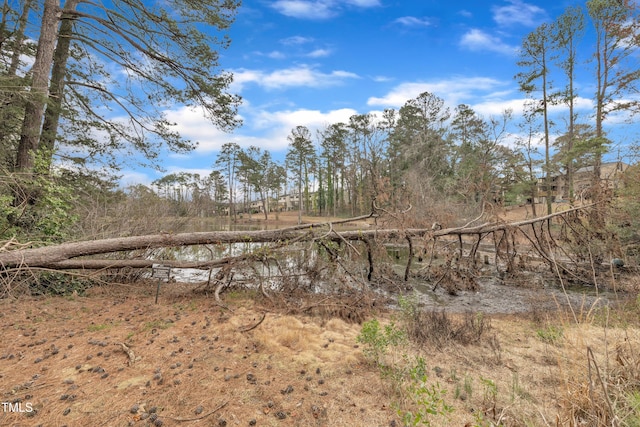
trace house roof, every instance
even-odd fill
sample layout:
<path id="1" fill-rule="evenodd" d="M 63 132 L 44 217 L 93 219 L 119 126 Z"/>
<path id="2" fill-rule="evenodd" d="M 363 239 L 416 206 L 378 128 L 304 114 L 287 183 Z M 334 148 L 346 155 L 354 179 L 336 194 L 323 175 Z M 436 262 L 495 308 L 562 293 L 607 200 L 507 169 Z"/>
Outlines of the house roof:
<path id="1" fill-rule="evenodd" d="M 617 161 L 618 162 L 605 162 L 601 164 L 601 168 L 604 168 L 609 166 L 613 166 L 622 165 L 622 169 L 626 169 L 629 165 L 625 163 Z M 580 168 L 579 169 L 574 172 L 577 173 L 593 172 L 594 168 L 593 164 L 592 166 L 587 166 Z"/>

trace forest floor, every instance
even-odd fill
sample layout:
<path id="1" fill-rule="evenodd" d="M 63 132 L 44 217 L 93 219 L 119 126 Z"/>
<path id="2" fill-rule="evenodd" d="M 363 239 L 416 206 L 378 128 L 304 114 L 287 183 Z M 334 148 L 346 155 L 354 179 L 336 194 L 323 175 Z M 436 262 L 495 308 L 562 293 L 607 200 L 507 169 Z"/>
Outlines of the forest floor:
<path id="1" fill-rule="evenodd" d="M 436 312 L 426 324 L 434 334 L 418 342 L 404 341 L 394 346 L 389 340 L 357 339 L 370 320 L 377 319 L 392 332 L 408 324 L 402 312 L 378 306 L 364 311 L 352 321 L 320 310 L 314 315 L 301 315 L 301 306 L 323 305 L 317 296 L 277 305 L 252 292 L 228 291 L 219 303 L 210 295 L 194 292 L 194 284 L 171 283 L 162 286 L 158 304 L 154 304 L 156 282 L 97 286 L 80 295 L 8 298 L 0 300 L 0 426 L 400 426 L 408 413 L 424 415 L 425 426 L 532 426 L 595 425 L 610 414 L 618 416 L 618 425 L 640 425 L 640 314 L 640 279 L 629 276 L 613 302 L 597 305 L 587 300 L 570 308 L 540 287 L 528 311 L 510 314 L 487 314 L 471 305 L 465 312 Z M 475 335 L 462 340 L 459 331 L 471 323 Z M 372 348 L 379 363 L 372 361 Z"/>
<path id="2" fill-rule="evenodd" d="M 597 311 L 585 306 L 573 313 L 565 310 L 541 311 L 533 307 L 530 314 L 482 316 L 483 332 L 477 341 L 462 344 L 449 337 L 439 344 L 389 346 L 384 357 L 385 365 L 410 368 L 418 355 L 425 361 L 428 387 L 410 389 L 387 371 L 387 376 L 363 354 L 367 344 L 357 341 L 363 325 L 329 317 L 291 315 L 287 307 L 275 308 L 249 293 L 224 293 L 224 307 L 211 297 L 194 294 L 191 285 L 170 284 L 163 288 L 158 305 L 154 304 L 155 284 L 151 282 L 132 285 L 115 285 L 93 288 L 84 296 L 24 298 L 0 301 L 0 378 L 0 426 L 174 426 L 181 425 L 226 426 L 401 426 L 402 409 L 421 398 L 424 405 L 446 403 L 454 412 L 429 416 L 433 426 L 520 425 L 569 425 L 569 417 L 596 404 L 589 396 L 589 385 L 601 388 L 593 377 L 596 367 L 603 380 L 640 372 L 638 308 L 633 302 L 625 310 Z M 397 319 L 393 313 L 384 310 L 368 313 L 384 324 Z M 463 315 L 449 314 L 450 320 L 461 319 Z"/>

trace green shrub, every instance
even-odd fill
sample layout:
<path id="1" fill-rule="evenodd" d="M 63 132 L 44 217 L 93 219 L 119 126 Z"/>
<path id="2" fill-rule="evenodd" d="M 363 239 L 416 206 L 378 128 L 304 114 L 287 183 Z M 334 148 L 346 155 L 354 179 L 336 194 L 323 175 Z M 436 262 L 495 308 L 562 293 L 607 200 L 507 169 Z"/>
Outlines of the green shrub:
<path id="1" fill-rule="evenodd" d="M 406 337 L 405 333 L 401 330 L 397 328 L 393 322 L 381 328 L 379 321 L 374 319 L 363 324 L 361 331 L 357 338 L 357 342 L 365 345 L 363 352 L 365 357 L 377 365 L 384 365 L 384 357 L 387 353 L 389 346 L 397 346 L 405 341 Z"/>
<path id="2" fill-rule="evenodd" d="M 563 336 L 563 328 L 553 325 L 549 325 L 543 329 L 537 330 L 537 336 L 544 342 L 555 345 L 559 343 L 559 342 Z"/>
<path id="3" fill-rule="evenodd" d="M 405 426 L 431 425 L 431 418 L 435 416 L 445 416 L 453 412 L 453 408 L 445 402 L 444 398 L 446 394 L 446 390 L 441 387 L 439 383 L 431 384 L 427 384 L 428 377 L 427 374 L 426 363 L 422 357 L 417 357 L 414 364 L 408 368 L 408 376 L 404 385 L 404 391 L 408 398 L 412 410 L 406 410 L 398 409 L 398 414 L 401 418 Z"/>

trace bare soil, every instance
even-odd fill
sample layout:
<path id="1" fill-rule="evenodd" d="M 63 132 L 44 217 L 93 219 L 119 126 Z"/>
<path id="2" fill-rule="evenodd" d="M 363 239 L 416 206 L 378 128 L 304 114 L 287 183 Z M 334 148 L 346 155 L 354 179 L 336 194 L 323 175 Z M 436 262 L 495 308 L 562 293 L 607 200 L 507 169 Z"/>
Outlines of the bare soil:
<path id="1" fill-rule="evenodd" d="M 192 285 L 169 284 L 162 289 L 159 304 L 154 304 L 155 284 L 151 282 L 134 285 L 114 285 L 91 289 L 87 296 L 28 298 L 0 301 L 0 368 L 0 426 L 167 426 L 190 425 L 217 426 L 379 426 L 402 425 L 396 407 L 407 400 L 363 355 L 363 346 L 356 341 L 362 325 L 327 316 L 311 317 L 289 315 L 286 306 L 278 309 L 262 304 L 255 295 L 238 293 L 223 294 L 225 307 L 209 296 L 194 295 Z M 411 354 L 421 354 L 428 363 L 430 383 L 446 389 L 445 401 L 455 408 L 450 416 L 433 416 L 432 425 L 487 425 L 480 422 L 498 421 L 508 425 L 564 424 L 562 416 L 567 390 L 582 397 L 587 392 L 576 384 L 587 380 L 586 347 L 594 348 L 601 369 L 614 368 L 616 352 L 640 341 L 640 331 L 631 325 L 621 329 L 598 327 L 597 315 L 585 307 L 577 313 L 534 311 L 530 314 L 487 316 L 490 327 L 480 343 L 465 346 L 451 342 L 441 349 L 426 345 L 394 349 L 387 357 L 399 361 Z M 391 318 L 391 313 L 379 312 L 374 314 L 384 322 Z"/>
<path id="2" fill-rule="evenodd" d="M 0 411 L 1 426 L 98 426 L 149 425 L 155 414 L 166 425 L 318 425 L 351 425 L 357 419 L 369 419 L 376 425 L 385 425 L 393 416 L 388 404 L 375 398 L 382 386 L 379 374 L 366 364 L 356 343 L 359 327 L 337 319 L 318 320 L 291 316 L 279 311 L 267 311 L 249 299 L 228 297 L 226 309 L 207 296 L 193 297 L 191 287 L 172 284 L 162 291 L 158 305 L 154 304 L 155 284 L 133 286 L 117 285 L 93 290 L 88 297 L 29 298 L 0 302 L 2 337 L 0 345 L 0 390 L 2 402 L 20 403 L 20 412 Z"/>

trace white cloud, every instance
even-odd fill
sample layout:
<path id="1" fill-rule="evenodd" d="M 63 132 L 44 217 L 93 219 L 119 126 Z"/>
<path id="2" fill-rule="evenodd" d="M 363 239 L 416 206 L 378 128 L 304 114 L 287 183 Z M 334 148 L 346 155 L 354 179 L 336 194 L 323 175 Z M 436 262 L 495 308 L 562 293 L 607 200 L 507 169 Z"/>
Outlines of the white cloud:
<path id="1" fill-rule="evenodd" d="M 509 5 L 501 6 L 495 6 L 492 8 L 493 14 L 493 18 L 498 25 L 503 26 L 512 26 L 521 25 L 529 27 L 535 27 L 545 20 L 547 16 L 546 12 L 541 8 L 533 4 L 526 3 L 520 0 L 508 0 Z"/>
<path id="2" fill-rule="evenodd" d="M 287 57 L 287 55 L 283 52 L 278 50 L 274 50 L 272 51 L 267 52 L 259 51 L 254 51 L 249 54 L 245 54 L 243 55 L 246 60 L 250 60 L 254 59 L 253 55 L 261 57 L 266 57 L 270 59 L 274 59 L 279 60 L 288 58 Z"/>
<path id="3" fill-rule="evenodd" d="M 325 87 L 339 85 L 346 79 L 359 78 L 356 74 L 341 70 L 336 70 L 329 73 L 324 73 L 313 68 L 307 65 L 301 65 L 294 67 L 267 72 L 260 70 L 254 70 L 242 69 L 233 71 L 234 76 L 234 80 L 231 86 L 231 91 L 239 93 L 248 84 L 255 84 L 267 89 L 283 89 L 293 87 Z"/>
<path id="4" fill-rule="evenodd" d="M 342 12 L 346 5 L 359 8 L 367 8 L 380 6 L 380 0 L 276 0 L 270 6 L 285 16 L 297 18 L 318 20 L 327 19 L 336 16 Z"/>
<path id="5" fill-rule="evenodd" d="M 323 112 L 319 110 L 299 109 L 295 110 L 287 110 L 272 112 L 262 111 L 256 118 L 256 125 L 263 127 L 281 126 L 285 128 L 288 132 L 296 126 L 306 126 L 310 128 L 319 128 L 325 125 L 340 122 L 347 122 L 352 115 L 358 114 L 358 111 L 348 108 L 333 110 L 327 112 Z"/>
<path id="6" fill-rule="evenodd" d="M 368 105 L 375 106 L 393 107 L 398 108 L 402 106 L 410 99 L 412 99 L 424 92 L 429 92 L 443 99 L 453 106 L 466 102 L 478 96 L 478 93 L 490 93 L 506 84 L 495 79 L 482 77 L 457 77 L 455 78 L 426 82 L 413 82 L 403 83 L 392 89 L 389 93 L 382 97 L 370 97 L 367 102 Z"/>
<path id="7" fill-rule="evenodd" d="M 477 29 L 472 29 L 463 35 L 460 41 L 460 46 L 473 51 L 490 51 L 505 54 L 512 55 L 517 52 L 517 47 L 506 44 L 499 38 L 486 33 L 484 31 Z"/>
<path id="8" fill-rule="evenodd" d="M 374 7 L 379 6 L 381 5 L 380 0 L 346 0 L 345 2 L 348 4 L 359 7 Z"/>
<path id="9" fill-rule="evenodd" d="M 511 99 L 512 91 L 502 91 L 500 92 L 492 92 L 482 96 L 479 101 L 470 105 L 479 114 L 484 117 L 497 116 L 507 109 L 513 110 L 514 116 L 518 116 L 523 113 L 525 105 L 532 100 L 519 96 Z M 593 111 L 593 101 L 587 98 L 577 97 L 574 101 L 575 113 L 583 112 L 590 113 Z M 563 104 L 549 105 L 549 114 L 553 115 L 553 120 L 560 125 L 562 118 L 567 116 L 567 106 Z"/>
<path id="10" fill-rule="evenodd" d="M 375 82 L 382 82 L 380 83 L 392 81 L 394 78 L 392 77 L 380 75 L 376 75 L 378 76 L 373 76 L 372 79 Z"/>
<path id="11" fill-rule="evenodd" d="M 491 99 L 470 105 L 472 109 L 481 116 L 486 118 L 492 116 L 496 117 L 501 115 L 506 110 L 511 110 L 516 115 L 520 115 L 527 99 L 521 98 L 516 98 L 514 99 Z"/>
<path id="12" fill-rule="evenodd" d="M 282 142 L 272 137 L 270 128 L 282 126 L 276 122 L 260 130 L 259 121 L 252 117 L 257 113 L 248 105 L 243 105 L 241 109 L 246 117 L 242 117 L 247 127 L 254 128 L 247 130 L 250 132 L 256 128 L 260 131 L 255 136 L 243 134 L 244 127 L 237 129 L 232 133 L 226 133 L 214 127 L 203 115 L 198 109 L 183 107 L 165 112 L 168 120 L 176 123 L 175 129 L 184 137 L 199 143 L 194 155 L 201 156 L 218 151 L 225 143 L 233 142 L 244 148 L 254 145 L 266 149 L 280 149 Z M 173 154 L 168 157 L 176 159 L 190 158 L 193 154 Z"/>
<path id="13" fill-rule="evenodd" d="M 404 16 L 394 20 L 393 23 L 401 25 L 408 27 L 424 27 L 432 25 L 432 21 L 428 18 L 420 18 L 412 16 Z"/>
<path id="14" fill-rule="evenodd" d="M 276 51 L 272 51 L 264 55 L 272 59 L 282 59 L 286 58 L 286 55 L 282 52 L 275 50 Z"/>
<path id="15" fill-rule="evenodd" d="M 347 108 L 326 111 L 303 109 L 290 109 L 274 111 L 268 111 L 264 109 L 255 110 L 250 107 L 242 106 L 246 125 L 232 133 L 225 133 L 217 129 L 197 110 L 185 107 L 165 112 L 170 121 L 177 123 L 175 129 L 185 137 L 199 143 L 195 152 L 196 156 L 201 156 L 216 152 L 226 143 L 233 142 L 244 148 L 255 146 L 273 151 L 285 150 L 288 144 L 287 136 L 295 126 L 306 126 L 315 134 L 315 129 L 321 129 L 326 125 L 338 122 L 347 122 L 352 115 L 359 113 L 355 110 Z M 168 156 L 174 159 L 183 161 L 195 154 L 179 155 L 175 154 Z"/>
<path id="16" fill-rule="evenodd" d="M 271 4 L 273 8 L 283 15 L 297 18 L 312 19 L 325 19 L 331 17 L 335 14 L 331 7 L 331 2 L 325 1 L 288 0 L 279 0 Z"/>
<path id="17" fill-rule="evenodd" d="M 212 123 L 207 120 L 199 109 L 184 107 L 177 108 L 179 109 L 165 111 L 166 117 L 170 122 L 176 123 L 173 129 L 180 133 L 182 137 L 198 142 L 197 152 L 210 152 L 218 150 L 224 143 L 228 142 L 231 135 L 216 128 Z M 183 155 L 172 155 L 171 157 L 181 158 L 186 157 Z"/>
<path id="18" fill-rule="evenodd" d="M 328 56 L 332 53 L 330 49 L 315 49 L 307 54 L 306 56 L 313 58 L 327 57 Z"/>
<path id="19" fill-rule="evenodd" d="M 282 38 L 279 42 L 284 45 L 300 45 L 313 42 L 314 40 L 313 38 L 300 36 L 293 36 L 283 39 Z"/>
<path id="20" fill-rule="evenodd" d="M 306 126 L 311 132 L 314 137 L 317 130 L 321 130 L 326 126 L 334 123 L 343 122 L 347 123 L 352 115 L 358 114 L 357 110 L 346 108 L 323 112 L 319 110 L 302 109 L 298 109 L 274 111 L 259 111 L 253 119 L 252 123 L 257 129 L 257 133 L 261 133 L 266 136 L 264 141 L 254 141 L 252 144 L 260 147 L 283 152 L 287 149 L 289 142 L 287 138 L 293 128 L 300 126 Z"/>
<path id="21" fill-rule="evenodd" d="M 119 180 L 120 187 L 124 188 L 135 185 L 140 184 L 147 186 L 150 186 L 153 180 L 145 173 L 137 171 L 127 170 L 122 172 L 122 174 Z"/>

